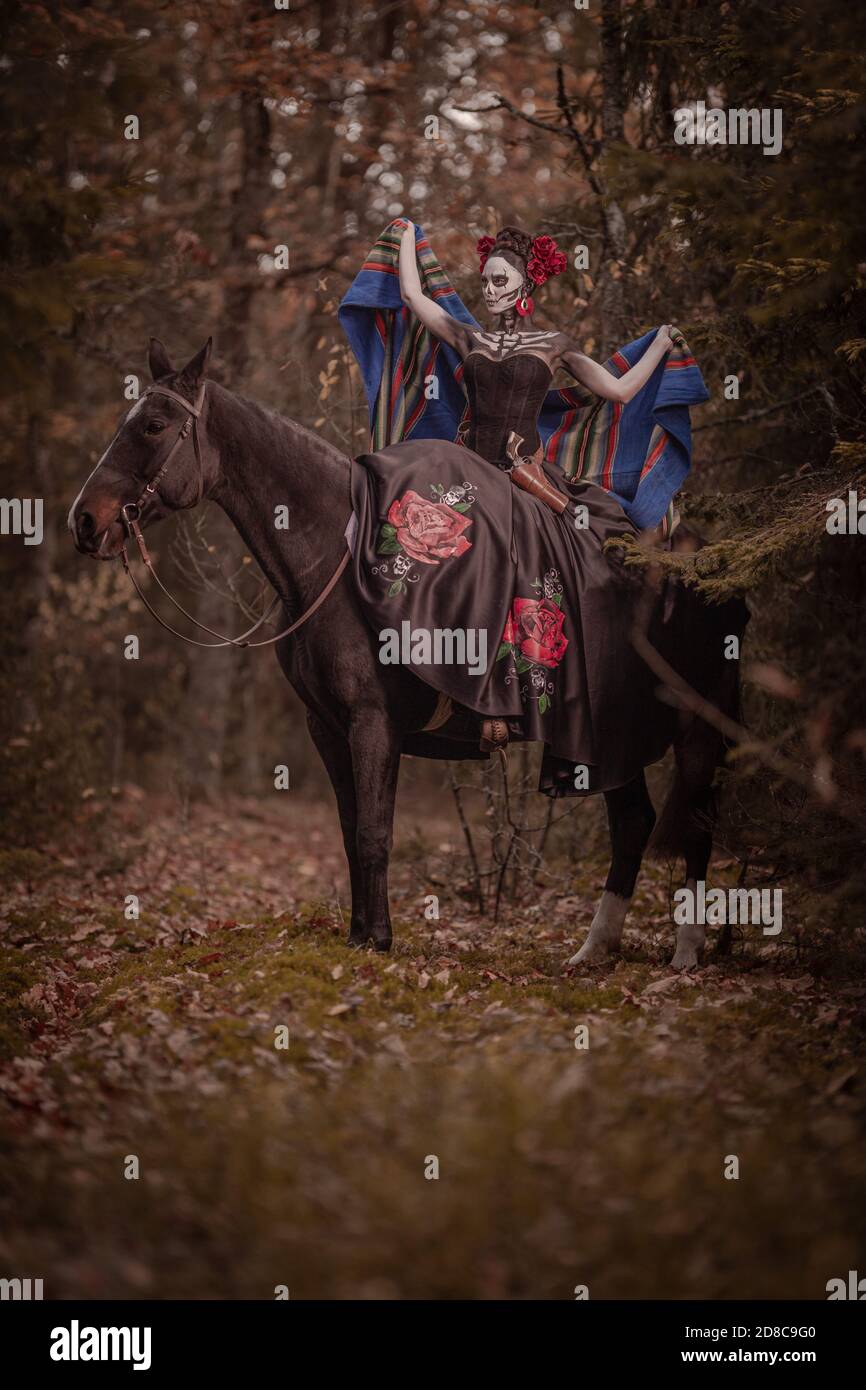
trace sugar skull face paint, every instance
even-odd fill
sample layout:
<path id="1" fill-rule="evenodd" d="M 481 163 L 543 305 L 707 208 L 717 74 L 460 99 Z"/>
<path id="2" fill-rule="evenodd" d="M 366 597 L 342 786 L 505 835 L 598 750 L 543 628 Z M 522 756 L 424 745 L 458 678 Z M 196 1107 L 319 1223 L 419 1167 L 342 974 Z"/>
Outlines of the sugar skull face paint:
<path id="1" fill-rule="evenodd" d="M 485 303 L 489 311 L 495 314 L 500 314 L 514 307 L 520 295 L 524 280 L 524 275 L 501 256 L 493 255 L 488 258 L 482 272 L 482 286 Z"/>

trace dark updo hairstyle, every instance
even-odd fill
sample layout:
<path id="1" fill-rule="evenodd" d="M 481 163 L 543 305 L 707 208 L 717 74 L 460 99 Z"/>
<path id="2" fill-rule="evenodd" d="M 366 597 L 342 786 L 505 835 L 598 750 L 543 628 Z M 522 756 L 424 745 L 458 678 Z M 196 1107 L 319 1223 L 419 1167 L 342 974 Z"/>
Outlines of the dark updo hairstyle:
<path id="1" fill-rule="evenodd" d="M 534 237 L 515 226 L 505 226 L 494 236 L 484 236 L 478 240 L 476 250 L 479 257 L 479 268 L 482 273 L 489 256 L 499 255 L 524 276 L 524 286 L 542 285 L 550 278 L 563 272 L 567 267 L 567 256 L 560 251 L 554 239 L 547 235 Z"/>
<path id="2" fill-rule="evenodd" d="M 514 226 L 505 226 L 498 231 L 489 252 L 490 256 L 499 255 L 525 276 L 528 262 L 530 258 L 534 239 L 532 235 Z"/>

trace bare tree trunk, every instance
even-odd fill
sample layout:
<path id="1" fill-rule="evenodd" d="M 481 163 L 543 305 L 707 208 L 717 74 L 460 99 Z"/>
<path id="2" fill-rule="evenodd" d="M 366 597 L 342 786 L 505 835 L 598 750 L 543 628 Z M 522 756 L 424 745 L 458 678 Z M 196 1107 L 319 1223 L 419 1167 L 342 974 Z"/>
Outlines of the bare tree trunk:
<path id="1" fill-rule="evenodd" d="M 256 682 L 257 668 L 253 666 L 249 669 L 239 669 L 235 690 L 239 695 L 240 705 L 241 727 L 238 771 L 245 790 L 250 795 L 262 781 L 262 755 Z"/>
<path id="2" fill-rule="evenodd" d="M 190 791 L 213 798 L 222 790 L 225 745 L 232 694 L 238 662 L 238 652 L 231 648 L 211 652 L 197 651 L 190 671 L 189 694 L 192 707 L 197 711 L 197 721 L 189 743 L 186 761 Z M 250 238 L 263 235 L 266 208 L 270 196 L 271 120 L 263 100 L 256 90 L 244 90 L 240 97 L 241 146 L 238 183 L 234 193 L 229 235 L 229 258 L 234 269 L 244 272 L 251 257 Z M 242 385 L 249 365 L 252 312 L 258 288 L 254 279 L 241 272 L 228 286 L 224 295 L 220 339 L 226 379 L 234 389 Z M 221 631 L 233 620 L 218 589 L 206 586 L 200 597 L 196 615 L 201 623 Z M 233 535 L 225 543 L 230 547 L 235 543 Z"/>
<path id="3" fill-rule="evenodd" d="M 28 418 L 26 440 L 28 474 L 33 484 L 33 497 L 43 499 L 43 542 L 31 550 L 33 561 L 33 579 L 31 587 L 32 616 L 28 624 L 26 637 L 29 654 L 33 651 L 34 645 L 38 643 L 42 604 L 48 598 L 50 577 L 56 563 L 57 537 L 50 500 L 54 494 L 48 452 L 40 435 L 39 416 L 33 412 Z"/>
<path id="4" fill-rule="evenodd" d="M 220 329 L 221 356 L 225 366 L 225 381 L 234 389 L 241 389 L 249 369 L 251 354 L 251 333 L 254 307 L 260 286 L 248 272 L 254 255 L 250 239 L 266 234 L 266 213 L 271 194 L 271 119 L 261 93 L 254 86 L 240 92 L 240 154 L 237 186 L 234 190 L 228 240 L 229 263 L 239 272 L 225 290 Z M 190 680 L 191 703 L 200 714 L 194 742 L 190 784 L 212 798 L 222 790 L 225 746 L 232 696 L 237 687 L 239 652 L 232 649 L 197 653 Z M 197 615 L 201 623 L 223 631 L 233 620 L 220 593 L 208 586 L 201 595 Z M 257 745 L 253 701 L 245 701 L 240 733 L 242 771 L 248 775 L 250 751 Z M 252 21 L 260 17 L 260 6 L 251 3 L 249 11 Z M 236 543 L 233 535 L 224 544 L 231 549 Z M 246 672 L 250 683 L 255 679 L 253 671 Z"/>
<path id="5" fill-rule="evenodd" d="M 247 244 L 252 236 L 262 235 L 265 209 L 270 195 L 270 116 L 260 96 L 253 91 L 243 91 L 240 100 L 241 134 L 242 138 L 240 179 L 234 194 L 229 239 L 230 261 L 237 268 L 243 268 L 251 253 Z M 229 383 L 236 387 L 242 382 L 249 360 L 249 332 L 252 308 L 257 289 L 255 282 L 245 275 L 238 275 L 238 283 L 229 284 L 224 297 L 221 331 L 221 342 Z"/>
<path id="6" fill-rule="evenodd" d="M 43 534 L 42 543 L 29 549 L 33 570 L 29 596 L 29 614 L 24 631 L 25 654 L 29 666 L 33 669 L 41 658 L 42 608 L 49 595 L 50 577 L 54 568 L 57 546 L 57 537 L 50 500 L 54 496 L 48 452 L 41 437 L 38 416 L 35 412 L 28 416 L 26 437 L 27 473 L 33 481 L 32 496 L 43 500 Z M 25 682 L 22 712 L 26 721 L 30 722 L 36 718 L 37 708 Z"/>
<path id="7" fill-rule="evenodd" d="M 238 654 L 235 648 L 213 650 L 196 650 L 191 658 L 188 694 L 190 708 L 193 712 L 191 727 L 184 732 L 185 763 L 188 789 L 194 795 L 217 799 L 222 789 L 225 742 L 229 719 L 230 700 Z M 203 590 L 195 614 L 200 622 L 218 631 L 224 631 L 234 615 L 226 613 L 226 605 L 218 590 L 209 586 Z"/>
<path id="8" fill-rule="evenodd" d="M 622 27 L 621 0 L 602 0 L 601 33 L 602 54 L 601 69 L 603 93 L 602 100 L 602 126 L 605 143 L 621 142 L 624 138 L 624 92 L 622 54 Z"/>
<path id="9" fill-rule="evenodd" d="M 605 180 L 604 200 L 602 214 L 605 233 L 605 259 L 599 276 L 598 291 L 602 342 L 601 351 L 604 356 L 621 341 L 625 331 L 625 318 L 622 273 L 626 257 L 628 239 L 625 217 L 617 200 L 609 195 Z M 601 33 L 602 121 L 602 142 L 605 153 L 613 144 L 624 143 L 624 90 L 622 12 L 621 0 L 602 0 Z"/>

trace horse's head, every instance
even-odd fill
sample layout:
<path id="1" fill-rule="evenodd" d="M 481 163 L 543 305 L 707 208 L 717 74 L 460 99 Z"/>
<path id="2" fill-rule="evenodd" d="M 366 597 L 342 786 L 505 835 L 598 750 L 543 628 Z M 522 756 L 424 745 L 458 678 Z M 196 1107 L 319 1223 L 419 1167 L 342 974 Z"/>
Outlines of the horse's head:
<path id="1" fill-rule="evenodd" d="M 208 438 L 206 423 L 208 412 L 207 392 L 204 387 L 211 340 L 179 371 L 174 368 L 162 343 L 156 339 L 150 339 L 149 364 L 153 382 L 120 420 L 116 433 L 70 509 L 68 524 L 79 551 L 101 559 L 113 559 L 119 554 L 126 534 L 121 510 L 137 506 L 142 528 L 175 511 L 195 506 L 219 477 L 219 457 Z"/>

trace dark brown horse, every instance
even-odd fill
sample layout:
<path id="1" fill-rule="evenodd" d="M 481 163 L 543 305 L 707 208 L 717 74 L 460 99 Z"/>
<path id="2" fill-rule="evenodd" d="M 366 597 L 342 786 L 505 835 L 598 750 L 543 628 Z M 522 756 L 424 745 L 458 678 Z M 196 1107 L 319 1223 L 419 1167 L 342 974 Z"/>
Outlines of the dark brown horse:
<path id="1" fill-rule="evenodd" d="M 147 496 L 140 515 L 142 528 L 208 496 L 230 517 L 282 602 L 287 624 L 304 615 L 327 585 L 346 550 L 345 532 L 350 513 L 350 460 L 300 426 L 209 381 L 204 391 L 211 341 L 180 371 L 175 370 L 161 342 L 151 339 L 149 365 L 155 384 L 123 417 L 114 438 L 71 507 L 69 525 L 79 551 L 103 559 L 117 558 L 127 535 L 121 509 Z M 307 707 L 309 728 L 335 790 L 351 880 L 352 912 L 348 944 L 388 950 L 392 940 L 387 883 L 399 762 L 405 737 L 425 728 L 437 704 L 437 693 L 403 666 L 381 664 L 376 635 L 364 618 L 348 568 L 320 607 L 275 647 L 282 669 Z M 661 824 L 665 850 L 685 855 L 687 880 L 704 879 L 712 846 L 712 781 L 723 752 L 719 735 L 693 716 L 681 716 L 673 738 L 678 772 Z M 612 843 L 612 859 L 605 889 L 587 939 L 574 961 L 595 962 L 616 948 L 655 817 L 642 772 L 624 787 L 605 793 Z M 706 608 L 690 639 L 706 677 L 703 694 L 731 713 L 736 705 L 736 663 L 721 660 L 721 634 L 742 631 L 744 613 Z M 703 943 L 703 928 L 680 927 L 674 966 L 693 968 Z M 275 527 L 275 507 L 290 507 L 290 530 Z"/>

